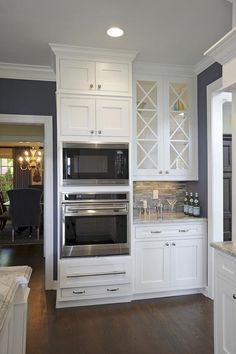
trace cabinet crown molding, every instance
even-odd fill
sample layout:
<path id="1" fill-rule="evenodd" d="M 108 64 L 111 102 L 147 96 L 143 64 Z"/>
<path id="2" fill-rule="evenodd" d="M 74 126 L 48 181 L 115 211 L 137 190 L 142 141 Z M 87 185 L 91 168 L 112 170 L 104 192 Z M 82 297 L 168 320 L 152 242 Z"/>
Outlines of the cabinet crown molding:
<path id="1" fill-rule="evenodd" d="M 235 47 L 236 39 L 236 26 L 231 30 L 217 42 L 204 53 L 204 55 L 212 58 L 216 61 L 223 65 L 230 61 L 236 57 L 236 45 Z"/>
<path id="2" fill-rule="evenodd" d="M 138 74 L 157 75 L 163 75 L 168 76 L 181 75 L 181 77 L 192 77 L 196 76 L 195 69 L 195 67 L 191 65 L 179 65 L 165 64 L 149 62 L 135 61 L 133 64 L 133 72 L 134 74 Z"/>
<path id="3" fill-rule="evenodd" d="M 50 48 L 56 56 L 64 57 L 77 58 L 82 58 L 86 59 L 90 58 L 92 60 L 106 60 L 131 62 L 134 60 L 138 52 L 134 51 L 111 49 L 100 48 L 86 47 L 78 46 L 64 45 L 52 43 L 49 43 Z"/>

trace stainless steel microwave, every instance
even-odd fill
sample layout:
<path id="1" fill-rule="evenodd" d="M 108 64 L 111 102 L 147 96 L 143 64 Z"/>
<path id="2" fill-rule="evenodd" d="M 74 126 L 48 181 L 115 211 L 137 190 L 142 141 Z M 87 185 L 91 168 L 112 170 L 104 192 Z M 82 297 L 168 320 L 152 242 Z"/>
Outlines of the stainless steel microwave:
<path id="1" fill-rule="evenodd" d="M 78 143 L 64 143 L 63 148 L 63 181 L 64 185 L 128 185 L 129 177 L 129 161 L 128 144 Z"/>

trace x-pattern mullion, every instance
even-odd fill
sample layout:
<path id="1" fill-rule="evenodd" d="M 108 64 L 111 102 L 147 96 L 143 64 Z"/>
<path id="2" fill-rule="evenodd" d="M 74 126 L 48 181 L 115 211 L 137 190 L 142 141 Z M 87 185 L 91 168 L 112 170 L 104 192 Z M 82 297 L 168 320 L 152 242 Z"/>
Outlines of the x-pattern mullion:
<path id="1" fill-rule="evenodd" d="M 148 92 L 145 91 L 143 87 L 138 83 L 140 82 L 137 82 L 137 85 L 144 94 L 144 96 L 141 100 L 137 105 L 137 110 L 138 108 L 145 99 L 148 98 L 156 109 L 157 109 L 157 106 L 153 101 L 149 95 L 156 86 L 157 88 L 157 83 L 154 83 L 154 84 Z"/>
<path id="2" fill-rule="evenodd" d="M 185 161 L 182 155 L 189 146 L 189 143 L 187 143 L 184 147 L 180 153 L 177 151 L 173 144 L 170 144 L 172 148 L 173 148 L 177 155 L 177 156 L 171 165 L 170 168 L 172 168 L 172 167 L 176 161 L 178 157 L 179 158 L 184 162 L 184 164 L 188 167 L 189 167 L 188 163 Z"/>
<path id="3" fill-rule="evenodd" d="M 181 98 L 186 91 L 187 91 L 188 87 L 186 86 L 184 90 L 179 93 L 181 94 L 177 93 L 177 92 L 171 84 L 170 86 L 171 88 L 176 96 L 177 96 L 173 103 L 170 106 L 170 107 L 175 105 L 175 103 L 179 100 L 177 99 L 181 99 L 186 107 L 188 108 L 188 106 L 186 102 Z"/>
<path id="4" fill-rule="evenodd" d="M 145 125 L 142 129 L 138 134 L 137 137 L 139 137 L 147 127 L 152 133 L 153 133 L 156 138 L 158 138 L 157 134 L 154 132 L 150 126 L 150 124 L 155 118 L 157 114 L 158 113 L 154 112 L 154 115 L 151 117 L 149 122 L 146 122 L 143 118 L 139 112 L 137 112 L 138 116 L 143 122 Z"/>
<path id="5" fill-rule="evenodd" d="M 138 165 L 139 168 L 141 164 L 148 158 L 153 162 L 154 166 L 158 167 L 154 160 L 149 156 L 150 154 L 153 150 L 158 144 L 157 141 L 150 150 L 149 152 L 146 151 L 143 146 L 138 143 L 138 145 L 143 151 L 146 155 Z"/>
<path id="6" fill-rule="evenodd" d="M 177 121 L 174 117 L 172 114 L 171 117 L 173 120 L 177 125 L 177 126 L 174 132 L 170 135 L 170 138 L 171 140 L 174 135 L 178 130 L 179 129 L 181 130 L 188 140 L 189 138 L 189 137 L 182 127 L 182 125 L 188 118 L 189 117 L 185 117 L 180 124 Z"/>

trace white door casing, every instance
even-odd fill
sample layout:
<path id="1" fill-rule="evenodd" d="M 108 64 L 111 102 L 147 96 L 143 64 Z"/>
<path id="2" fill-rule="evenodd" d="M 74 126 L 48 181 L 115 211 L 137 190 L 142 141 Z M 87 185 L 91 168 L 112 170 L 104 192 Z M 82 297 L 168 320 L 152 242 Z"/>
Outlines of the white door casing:
<path id="1" fill-rule="evenodd" d="M 45 286 L 46 290 L 55 289 L 55 286 L 53 278 L 53 229 L 54 231 L 53 222 L 54 218 L 53 209 L 53 173 L 52 169 L 53 163 L 53 142 L 52 135 L 53 137 L 52 120 L 52 116 L 21 115 L 7 114 L 0 114 L 0 123 L 9 124 L 42 124 L 44 127 L 44 245 L 45 267 Z"/>

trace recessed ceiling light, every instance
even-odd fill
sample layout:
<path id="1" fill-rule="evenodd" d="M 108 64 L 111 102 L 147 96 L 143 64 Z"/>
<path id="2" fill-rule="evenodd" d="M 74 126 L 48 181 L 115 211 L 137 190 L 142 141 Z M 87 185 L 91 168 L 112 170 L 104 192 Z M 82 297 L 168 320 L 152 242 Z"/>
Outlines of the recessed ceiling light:
<path id="1" fill-rule="evenodd" d="M 120 37 L 124 35 L 124 31 L 120 28 L 116 27 L 112 27 L 108 29 L 106 33 L 111 37 Z"/>

